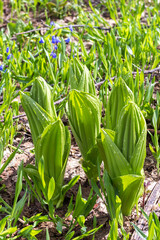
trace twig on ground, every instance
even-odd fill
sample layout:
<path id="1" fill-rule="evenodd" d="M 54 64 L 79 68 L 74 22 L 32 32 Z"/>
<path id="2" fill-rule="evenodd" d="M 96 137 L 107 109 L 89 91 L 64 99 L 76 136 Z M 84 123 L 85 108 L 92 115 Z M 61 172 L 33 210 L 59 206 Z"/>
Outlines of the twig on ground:
<path id="1" fill-rule="evenodd" d="M 24 114 L 19 115 L 15 116 L 14 115 L 12 119 L 14 120 L 20 118 L 22 118 L 26 116 L 25 112 Z M 57 105 L 64 101 L 66 98 L 63 98 L 59 100 L 55 102 L 54 101 L 54 105 Z M 0 122 L 4 122 L 4 119 L 3 119 L 1 120 L 0 121 Z"/>
<path id="2" fill-rule="evenodd" d="M 89 28 L 93 28 L 101 30 L 109 31 L 110 32 L 112 28 L 112 27 L 107 28 L 105 27 L 96 26 L 82 25 L 74 25 L 76 24 L 71 25 L 67 25 L 53 28 L 53 30 L 52 27 L 48 25 L 43 22 L 42 22 L 45 27 L 44 29 L 44 27 L 32 29 L 24 32 L 16 33 L 15 36 L 12 37 L 11 40 L 15 40 L 16 38 L 16 36 L 25 34 L 35 32 L 37 31 L 48 30 L 52 29 L 53 33 L 55 31 L 60 29 L 69 28 L 69 26 L 72 26 L 74 28 L 81 28 L 79 27 L 85 28 L 83 27 Z M 151 26 L 146 26 L 146 25 L 143 27 L 148 28 Z M 114 24 L 113 28 L 115 26 Z"/>
<path id="3" fill-rule="evenodd" d="M 144 74 L 150 74 L 156 71 L 160 71 L 160 67 L 159 67 L 149 70 L 144 71 Z M 109 80 L 109 79 L 106 80 L 100 81 L 100 82 L 95 84 L 96 87 L 102 86 L 101 85 L 105 82 Z M 113 76 L 115 77 L 109 78 L 112 80 L 113 80 L 118 76 Z M 137 72 L 132 72 L 132 75 L 137 74 Z M 139 73 L 141 72 L 140 70 Z"/>
<path id="4" fill-rule="evenodd" d="M 147 131 L 149 131 L 153 133 L 156 131 L 153 129 L 147 129 Z M 157 134 L 160 134 L 160 130 L 157 130 Z"/>
<path id="5" fill-rule="evenodd" d="M 53 29 L 52 30 L 53 32 L 60 29 L 69 28 L 70 25 L 66 25 L 64 26 L 58 27 L 51 29 L 53 28 L 49 27 L 37 28 L 29 30 L 24 32 L 16 33 L 15 36 L 12 37 L 11 40 L 14 39 L 15 39 L 16 36 L 25 34 L 34 32 L 38 31 L 47 30 Z M 103 27 L 97 26 L 93 26 L 93 27 L 86 25 L 71 25 L 73 28 L 77 28 L 75 27 L 80 28 L 80 27 L 93 28 L 103 30 L 109 31 L 112 29 L 110 28 Z M 49 25 L 44 25 L 47 26 Z"/>

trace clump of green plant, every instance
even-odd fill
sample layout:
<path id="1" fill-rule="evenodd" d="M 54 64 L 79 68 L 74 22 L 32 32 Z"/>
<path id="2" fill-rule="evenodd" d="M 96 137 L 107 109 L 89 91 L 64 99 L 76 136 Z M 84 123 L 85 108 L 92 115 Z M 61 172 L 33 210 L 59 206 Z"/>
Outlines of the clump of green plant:
<path id="1" fill-rule="evenodd" d="M 70 200 L 70 202 L 68 206 L 68 210 L 65 216 L 66 217 L 68 217 L 70 214 L 72 217 L 72 219 L 69 226 L 69 229 L 65 237 L 66 240 L 74 239 L 75 240 L 79 240 L 92 235 L 96 233 L 103 225 L 101 225 L 98 227 L 96 227 L 96 222 L 94 223 L 93 228 L 92 230 L 87 231 L 87 227 L 85 226 L 85 222 L 86 218 L 89 214 L 96 202 L 97 196 L 95 195 L 93 195 L 93 189 L 91 189 L 91 190 L 87 200 L 82 197 L 82 193 L 81 186 L 80 184 L 76 197 L 75 205 L 74 203 L 73 205 L 73 194 Z M 73 237 L 75 233 L 74 229 L 77 224 L 79 224 L 81 228 L 81 234 L 79 237 L 71 238 Z"/>
<path id="2" fill-rule="evenodd" d="M 75 90 L 71 90 L 73 91 L 70 91 L 67 105 L 67 113 L 71 129 L 78 145 L 82 154 L 83 159 L 82 162 L 82 166 L 85 172 L 89 178 L 97 178 L 98 175 L 97 170 L 97 161 L 100 161 L 99 156 L 100 158 L 99 153 L 97 149 L 96 143 L 96 139 L 100 131 L 101 115 L 101 104 L 97 97 L 91 94 L 86 93 Z"/>
<path id="3" fill-rule="evenodd" d="M 63 186 L 63 180 L 66 166 L 70 149 L 70 134 L 68 128 L 64 126 L 62 122 L 58 116 L 57 116 L 53 101 L 52 89 L 42 78 L 38 78 L 34 81 L 30 96 L 29 96 L 21 92 L 21 99 L 22 105 L 27 115 L 29 122 L 31 130 L 34 146 L 35 144 L 35 149 L 36 167 L 28 165 L 24 170 L 25 176 L 28 182 L 27 174 L 33 180 L 36 188 L 37 193 L 41 202 L 42 202 L 41 193 L 42 192 L 46 200 L 52 209 L 52 204 L 59 206 L 62 204 L 66 191 L 78 180 L 79 176 L 77 176 L 71 180 L 70 185 Z"/>
<path id="4" fill-rule="evenodd" d="M 123 217 L 121 208 L 122 206 L 121 200 L 116 193 L 106 169 L 104 169 L 103 177 L 101 176 L 100 165 L 98 162 L 97 166 L 98 170 L 99 182 L 100 187 L 98 186 L 96 181 L 93 179 L 91 179 L 91 184 L 93 188 L 97 195 L 98 196 L 101 198 L 104 203 L 111 218 L 109 222 L 110 228 L 109 234 L 107 239 L 110 240 L 115 239 L 119 239 L 118 226 L 120 226 L 122 235 L 124 240 L 128 240 L 129 238 L 129 234 L 127 234 L 123 227 Z"/>
<path id="5" fill-rule="evenodd" d="M 139 198 L 143 191 L 143 185 L 144 177 L 143 166 L 146 154 L 146 124 L 145 120 L 141 111 L 138 107 L 131 99 L 133 95 L 126 85 L 124 84 L 122 80 L 117 80 L 119 84 L 115 84 L 115 88 L 113 88 L 111 92 L 109 101 L 107 106 L 109 109 L 107 112 L 111 115 L 107 116 L 111 123 L 115 123 L 113 125 L 109 124 L 114 129 L 102 129 L 100 134 L 98 137 L 98 146 L 105 168 L 106 169 L 117 194 L 120 198 L 122 202 L 122 211 L 123 215 L 129 215 L 133 207 L 138 201 Z M 121 96 L 118 100 L 118 104 L 116 114 L 115 109 L 111 107 L 112 102 L 110 99 L 112 99 L 114 95 Z"/>
<path id="6" fill-rule="evenodd" d="M 18 221 L 23 222 L 23 221 L 20 216 L 23 210 L 25 204 L 27 200 L 27 188 L 25 191 L 22 197 L 20 199 L 20 194 L 22 190 L 23 170 L 23 163 L 21 163 L 18 169 L 16 186 L 15 189 L 15 195 L 12 208 L 0 195 L 0 212 L 6 216 L 0 220 L 0 239 L 17 239 L 20 237 L 24 237 L 27 239 L 32 239 L 33 234 L 35 237 L 37 234 L 41 232 L 41 230 L 37 230 L 33 229 L 38 225 L 38 218 L 37 220 L 33 225 L 28 223 L 27 221 L 28 226 L 26 226 L 20 230 L 18 229 L 17 224 Z M 46 220 L 45 216 L 44 218 L 43 216 L 43 220 Z M 36 237 L 33 239 L 37 239 Z"/>

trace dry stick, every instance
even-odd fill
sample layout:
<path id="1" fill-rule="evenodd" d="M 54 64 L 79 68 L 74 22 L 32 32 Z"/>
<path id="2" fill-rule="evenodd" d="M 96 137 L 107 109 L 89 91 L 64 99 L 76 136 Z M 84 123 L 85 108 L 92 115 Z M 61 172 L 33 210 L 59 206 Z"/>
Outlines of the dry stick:
<path id="1" fill-rule="evenodd" d="M 60 29 L 69 28 L 69 26 L 71 26 L 75 28 L 75 27 L 79 27 L 77 28 L 81 27 L 85 27 L 92 28 L 109 31 L 112 29 L 110 28 L 95 26 L 92 27 L 87 25 L 67 25 L 65 26 L 57 27 L 52 30 L 53 31 L 59 30 Z M 44 28 L 38 28 L 23 32 L 17 33 L 16 32 L 15 36 L 28 33 L 35 32 L 35 31 L 48 30 L 52 29 L 51 27 L 48 27 Z"/>
<path id="2" fill-rule="evenodd" d="M 77 28 L 82 27 L 93 28 L 101 30 L 110 31 L 111 31 L 112 27 L 107 28 L 105 27 L 96 26 L 82 25 L 65 25 L 67 26 L 56 27 L 52 30 L 53 32 L 60 29 L 69 28 L 69 26 L 72 26 L 74 28 L 79 27 Z M 24 34 L 38 31 L 45 30 L 49 30 L 52 28 L 48 25 L 43 23 L 44 26 L 47 26 L 44 28 L 45 27 L 41 28 L 38 28 L 34 29 L 19 33 L 16 33 L 15 36 L 12 37 L 11 40 L 15 40 L 16 38 L 16 36 Z M 147 26 L 143 24 L 145 28 L 149 28 L 151 26 Z"/>
<path id="3" fill-rule="evenodd" d="M 153 133 L 156 131 L 153 129 L 146 129 L 149 131 Z M 160 134 L 160 130 L 157 130 L 157 134 Z"/>
<path id="4" fill-rule="evenodd" d="M 160 67 L 157 67 L 157 68 L 149 70 L 144 71 L 144 74 L 150 74 L 156 71 L 159 71 L 160 69 Z M 104 80 L 100 82 L 95 84 L 96 87 L 100 86 L 105 82 L 109 80 Z M 111 78 L 109 79 L 112 80 L 113 80 L 117 77 L 115 76 Z M 137 72 L 132 72 L 132 75 L 137 74 Z M 139 73 L 141 72 L 140 70 Z"/>
<path id="5" fill-rule="evenodd" d="M 26 116 L 25 112 L 24 114 L 19 115 L 15 116 L 12 117 L 13 121 L 15 119 L 22 118 Z M 57 105 L 64 101 L 66 98 L 63 98 L 59 100 L 55 102 L 54 101 L 54 105 Z M 1 120 L 0 121 L 0 122 L 4 122 L 4 119 L 3 119 Z"/>
<path id="6" fill-rule="evenodd" d="M 52 30 L 53 32 L 60 29 L 69 28 L 69 26 L 71 26 L 75 28 L 78 27 L 78 28 L 81 27 L 85 27 L 98 29 L 103 30 L 110 31 L 111 29 L 112 28 L 108 28 L 95 26 L 92 27 L 87 25 L 65 25 L 67 26 L 63 26 L 55 28 Z M 34 32 L 44 30 L 49 30 L 52 28 L 50 27 L 51 28 L 47 27 L 45 28 L 38 28 L 30 30 L 24 32 L 16 33 L 15 36 L 12 37 L 11 40 L 15 40 L 16 38 L 16 36 L 25 34 Z"/>

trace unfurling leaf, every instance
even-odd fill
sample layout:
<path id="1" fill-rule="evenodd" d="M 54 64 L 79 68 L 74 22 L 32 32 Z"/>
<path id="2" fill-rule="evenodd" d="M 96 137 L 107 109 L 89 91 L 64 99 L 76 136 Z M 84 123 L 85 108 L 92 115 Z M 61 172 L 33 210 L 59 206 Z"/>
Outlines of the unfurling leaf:
<path id="1" fill-rule="evenodd" d="M 31 91 L 30 96 L 30 97 L 40 105 L 53 119 L 55 121 L 57 117 L 57 116 L 53 100 L 52 88 L 50 86 L 43 78 L 39 77 L 34 81 Z"/>
<path id="2" fill-rule="evenodd" d="M 94 95 L 82 92 L 76 90 L 72 90 L 69 94 L 68 104 L 67 105 L 67 109 L 68 117 L 73 134 L 79 147 L 82 154 L 84 163 L 84 167 L 86 171 L 86 175 L 87 173 L 87 167 L 90 171 L 91 168 L 92 173 L 95 173 L 97 168 L 96 162 L 99 155 L 98 151 L 94 151 L 94 150 L 96 143 L 96 139 L 100 131 L 101 115 L 101 104 L 97 97 L 94 96 Z"/>
<path id="3" fill-rule="evenodd" d="M 21 102 L 28 119 L 31 130 L 33 141 L 34 144 L 36 144 L 36 141 L 39 135 L 43 132 L 45 127 L 52 122 L 53 122 L 53 120 L 51 116 L 35 101 L 32 98 L 25 94 L 21 92 Z"/>
<path id="4" fill-rule="evenodd" d="M 96 93 L 94 82 L 91 74 L 86 66 L 82 64 L 79 60 L 75 58 L 73 61 L 73 62 L 70 67 L 69 76 L 71 87 L 71 89 L 75 89 L 81 91 L 93 94 L 95 95 Z"/>
<path id="5" fill-rule="evenodd" d="M 120 113 L 122 109 L 129 101 L 133 101 L 134 100 L 134 96 L 132 92 L 128 86 L 126 84 L 122 78 L 119 78 L 115 83 L 111 91 L 108 102 L 107 101 L 106 114 L 106 128 L 109 129 L 115 130 L 116 126 L 118 122 Z"/>
<path id="6" fill-rule="evenodd" d="M 53 177 L 52 176 L 49 182 L 48 189 L 48 200 L 49 202 L 52 197 L 54 193 L 55 189 L 55 182 Z"/>
<path id="7" fill-rule="evenodd" d="M 134 205 L 137 203 L 138 199 L 142 193 L 144 180 L 143 167 L 144 162 L 146 153 L 146 123 L 144 118 L 140 110 L 136 104 L 130 101 L 126 106 L 123 107 L 119 116 L 118 124 L 116 125 L 115 134 L 110 134 L 110 130 L 101 130 L 101 133 L 98 137 L 98 145 L 101 155 L 103 161 L 106 169 L 108 173 L 111 178 L 112 183 L 115 189 L 122 202 L 122 213 L 125 215 L 129 215 Z"/>
<path id="8" fill-rule="evenodd" d="M 43 157 L 44 161 L 44 175 L 45 175 L 50 178 L 54 177 L 55 185 L 55 190 L 53 196 L 57 199 L 60 195 L 62 190 L 64 174 L 69 153 L 70 149 L 70 134 L 67 127 L 65 127 L 60 119 L 55 122 L 47 126 L 43 132 L 38 138 L 35 146 L 36 160 L 37 165 L 39 164 L 39 160 Z"/>

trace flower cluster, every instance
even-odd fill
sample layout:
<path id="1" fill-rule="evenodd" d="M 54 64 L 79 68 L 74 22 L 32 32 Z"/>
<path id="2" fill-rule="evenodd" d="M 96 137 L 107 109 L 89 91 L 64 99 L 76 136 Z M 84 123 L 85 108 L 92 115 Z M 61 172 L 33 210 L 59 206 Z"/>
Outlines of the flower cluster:
<path id="1" fill-rule="evenodd" d="M 12 54 L 8 52 L 10 52 L 10 50 L 9 47 L 6 48 L 6 52 L 8 54 L 7 56 L 7 60 L 10 60 L 12 56 Z M 1 64 L 0 66 L 0 70 L 1 72 L 6 72 L 7 71 L 7 69 L 4 70 L 4 65 Z M 8 53 L 9 53 L 9 54 Z"/>
<path id="2" fill-rule="evenodd" d="M 53 35 L 52 38 L 52 42 L 53 44 L 57 44 L 61 42 L 58 37 L 57 37 Z"/>
<path id="3" fill-rule="evenodd" d="M 51 53 L 50 56 L 53 56 L 51 57 L 56 58 L 57 54 L 55 52 L 58 48 L 57 44 L 61 42 L 61 39 L 60 41 L 59 37 L 53 35 L 52 37 L 52 41 L 51 41 L 53 45 L 54 43 L 54 49 Z M 70 37 L 66 38 L 68 39 L 65 39 L 65 43 L 67 44 L 70 43 Z M 44 43 L 44 39 L 42 37 L 39 41 L 40 44 L 43 44 Z M 69 27 L 69 28 L 72 34 L 73 31 L 73 28 L 71 24 Z M 50 23 L 51 26 L 55 26 L 55 24 L 52 20 Z"/>

